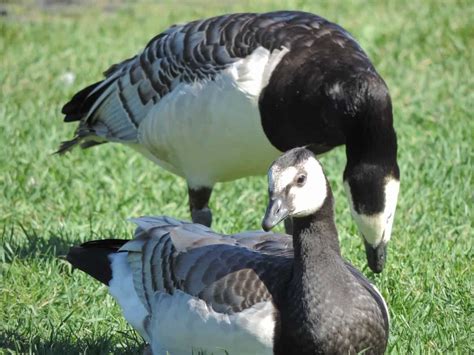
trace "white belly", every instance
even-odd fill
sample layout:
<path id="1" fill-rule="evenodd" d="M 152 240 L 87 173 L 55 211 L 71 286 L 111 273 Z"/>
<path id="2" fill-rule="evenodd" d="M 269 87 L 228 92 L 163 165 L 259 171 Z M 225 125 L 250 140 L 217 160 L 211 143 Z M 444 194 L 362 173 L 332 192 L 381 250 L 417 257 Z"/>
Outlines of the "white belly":
<path id="1" fill-rule="evenodd" d="M 138 331 L 143 338 L 148 342 L 150 342 L 145 329 L 145 320 L 148 315 L 148 313 L 138 296 L 134 287 L 132 271 L 127 260 L 127 253 L 113 253 L 108 257 L 111 262 L 112 274 L 112 278 L 109 283 L 109 293 L 113 296 L 120 306 L 124 316 L 128 323 L 130 323 L 134 329 Z"/>
<path id="2" fill-rule="evenodd" d="M 178 291 L 171 295 L 157 292 L 152 307 L 152 317 L 148 331 L 152 346 L 153 354 L 164 354 L 168 352 L 172 355 L 191 354 L 192 350 L 197 351 L 203 350 L 210 354 L 225 354 L 225 350 L 231 355 L 258 355 L 273 354 L 273 337 L 275 324 L 274 317 L 274 309 L 271 302 L 263 302 L 255 305 L 237 315 L 228 315 L 214 312 L 202 301 L 182 292 Z"/>
<path id="3" fill-rule="evenodd" d="M 126 320 L 134 327 L 151 346 L 154 355 L 159 355 L 168 353 L 172 355 L 191 354 L 193 349 L 198 350 L 204 350 L 208 353 L 225 354 L 224 350 L 233 355 L 258 355 L 273 354 L 273 337 L 275 325 L 274 315 L 276 310 L 271 302 L 262 302 L 255 305 L 238 314 L 229 315 L 216 312 L 209 308 L 205 302 L 180 291 L 175 291 L 173 295 L 157 292 L 151 304 L 151 314 L 146 310 L 135 289 L 132 272 L 127 260 L 127 253 L 116 253 L 109 256 L 112 263 L 112 278 L 109 284 L 109 291 L 119 304 Z"/>
<path id="4" fill-rule="evenodd" d="M 264 174 L 273 160 L 281 153 L 270 144 L 262 129 L 258 105 L 258 97 L 262 87 L 266 86 L 271 71 L 288 50 L 274 51 L 271 55 L 267 49 L 259 48 L 250 56 L 235 63 L 212 80 L 208 80 L 191 83 L 180 83 L 152 109 L 139 128 L 140 151 L 165 168 L 186 178 L 191 186 L 212 186 L 215 182 L 232 180 L 250 175 Z"/>

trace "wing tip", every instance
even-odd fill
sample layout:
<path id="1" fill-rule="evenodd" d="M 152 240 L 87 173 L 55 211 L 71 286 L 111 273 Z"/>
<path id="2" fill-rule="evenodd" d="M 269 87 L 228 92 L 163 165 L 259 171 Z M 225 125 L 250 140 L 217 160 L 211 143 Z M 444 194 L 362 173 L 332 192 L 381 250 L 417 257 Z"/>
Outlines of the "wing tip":
<path id="1" fill-rule="evenodd" d="M 70 122 L 81 121 L 85 117 L 97 98 L 99 97 L 103 90 L 106 86 L 102 88 L 104 80 L 93 83 L 88 86 L 75 93 L 72 97 L 61 109 L 61 113 L 65 115 L 64 122 Z"/>
<path id="2" fill-rule="evenodd" d="M 56 154 L 63 155 L 68 152 L 72 150 L 75 146 L 79 144 L 81 139 L 79 137 L 75 137 L 71 140 L 65 141 L 61 142 L 61 143 L 58 149 L 53 153 Z"/>

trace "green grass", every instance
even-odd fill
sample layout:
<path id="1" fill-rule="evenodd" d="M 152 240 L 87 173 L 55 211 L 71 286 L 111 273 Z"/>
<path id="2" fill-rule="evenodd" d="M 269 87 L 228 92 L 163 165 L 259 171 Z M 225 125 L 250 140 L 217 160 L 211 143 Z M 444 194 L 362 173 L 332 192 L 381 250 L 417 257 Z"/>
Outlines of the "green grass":
<path id="1" fill-rule="evenodd" d="M 101 78 L 101 72 L 111 64 L 133 55 L 152 37 L 170 24 L 227 12 L 296 9 L 312 11 L 339 23 L 352 32 L 369 54 L 391 90 L 400 150 L 401 190 L 387 267 L 382 275 L 372 275 L 366 267 L 363 247 L 349 213 L 341 182 L 345 160 L 343 148 L 325 155 L 322 159 L 336 195 L 337 222 L 344 255 L 376 282 L 389 304 L 391 316 L 390 353 L 465 354 L 474 352 L 473 236 L 474 90 L 474 5 L 469 1 L 321 1 L 303 0 L 166 2 L 121 6 L 109 12 L 94 8 L 28 9 L 10 2 L 8 16 L 0 18 L 0 309 L 0 349 L 6 353 L 134 353 L 141 349 L 141 340 L 127 325 L 106 289 L 57 258 L 73 244 L 96 238 L 132 236 L 133 227 L 125 218 L 148 214 L 164 214 L 188 220 L 186 184 L 125 147 L 110 144 L 86 151 L 76 151 L 62 158 L 52 154 L 61 140 L 71 137 L 74 127 L 62 123 L 60 108 L 76 90 Z M 216 230 L 226 232 L 258 228 L 266 203 L 266 184 L 263 176 L 217 185 L 212 201 Z M 69 70 L 77 76 L 73 85 L 67 85 L 60 78 Z"/>

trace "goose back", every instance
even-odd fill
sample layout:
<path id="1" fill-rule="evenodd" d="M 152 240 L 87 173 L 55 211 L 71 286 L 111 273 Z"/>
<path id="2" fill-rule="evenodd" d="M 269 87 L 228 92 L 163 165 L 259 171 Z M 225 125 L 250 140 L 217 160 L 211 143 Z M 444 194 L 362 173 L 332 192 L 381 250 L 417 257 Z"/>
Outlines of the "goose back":
<path id="1" fill-rule="evenodd" d="M 160 353 L 165 350 L 178 354 L 188 353 L 190 344 L 197 348 L 212 351 L 222 347 L 231 353 L 248 354 L 272 353 L 275 323 L 278 313 L 274 306 L 273 297 L 281 293 L 289 277 L 291 268 L 291 248 L 288 240 L 282 241 L 272 234 L 263 232 L 252 232 L 226 236 L 214 233 L 206 227 L 174 220 L 168 217 L 155 218 L 146 217 L 134 220 L 138 225 L 135 239 L 123 245 L 117 254 L 116 267 L 119 262 L 123 265 L 116 269 L 121 271 L 128 266 L 128 273 L 114 275 L 110 284 L 110 292 L 121 305 L 130 306 L 140 301 L 146 311 L 146 315 L 129 312 L 124 311 L 124 315 L 131 324 L 138 324 L 138 329 L 144 329 L 146 339 L 150 339 L 154 353 Z M 129 299 L 129 293 L 123 294 L 123 283 L 113 284 L 115 278 L 126 279 L 137 294 L 132 304 Z"/>
<path id="2" fill-rule="evenodd" d="M 192 186 L 211 186 L 218 181 L 227 181 L 250 175 L 263 174 L 268 166 L 289 144 L 280 144 L 280 138 L 290 139 L 292 147 L 298 135 L 287 134 L 296 128 L 300 133 L 303 122 L 299 114 L 291 114 L 283 121 L 272 111 L 281 99 L 265 89 L 275 69 L 290 52 L 297 56 L 313 47 L 343 46 L 364 60 L 363 70 L 371 65 L 362 49 L 344 29 L 318 16 L 302 12 L 281 11 L 261 14 L 247 13 L 226 15 L 174 26 L 152 39 L 140 54 L 110 68 L 106 73 L 106 79 L 80 91 L 64 107 L 65 121 L 80 121 L 75 138 L 62 144 L 59 151 L 64 152 L 81 143 L 85 148 L 108 141 L 125 143 L 166 169 L 186 178 Z M 327 129 L 310 129 L 321 136 L 316 143 L 322 147 L 321 152 L 344 143 L 339 128 L 337 142 L 327 136 L 328 142 L 324 140 Z M 285 75 L 273 75 L 279 86 L 289 84 Z M 295 69 L 294 65 L 285 65 L 287 74 Z M 326 78 L 322 76 L 317 81 L 320 85 Z M 267 122 L 269 116 L 276 117 L 272 122 Z M 242 137 L 246 138 L 246 145 L 241 144 Z M 329 66 L 332 61 L 317 65 Z M 298 146 L 307 142 L 296 141 Z"/>
<path id="3" fill-rule="evenodd" d="M 295 263 L 292 237 L 265 232 L 247 232 L 231 235 L 220 235 L 206 227 L 165 217 L 143 217 L 133 220 L 138 226 L 132 241 L 117 240 L 95 241 L 71 249 L 68 259 L 72 264 L 107 284 L 110 292 L 120 305 L 127 320 L 152 346 L 153 352 L 157 354 L 168 351 L 174 354 L 188 354 L 191 346 L 213 352 L 220 348 L 236 354 L 258 354 L 287 353 L 288 349 L 299 349 L 300 353 L 314 353 L 315 349 L 324 353 L 329 349 L 341 349 L 347 335 L 330 333 L 343 322 L 353 323 L 353 317 L 362 324 L 359 330 L 362 334 L 368 322 L 378 322 L 373 316 L 374 299 L 379 312 L 383 314 L 385 331 L 388 331 L 388 313 L 383 299 L 375 288 L 353 267 L 341 259 L 336 263 L 337 273 L 332 263 L 321 262 L 315 270 L 306 270 L 317 299 L 309 301 L 301 297 L 301 285 L 295 285 Z M 357 299 L 357 304 L 368 305 L 366 309 L 352 309 L 346 297 Z M 328 269 L 331 276 L 343 275 L 335 288 L 333 279 L 326 277 Z M 94 267 L 99 268 L 107 277 L 97 277 Z M 313 324 L 310 315 L 317 313 L 318 324 Z M 309 329 L 311 336 L 309 340 L 305 331 Z M 327 336 L 334 342 L 327 345 Z"/>

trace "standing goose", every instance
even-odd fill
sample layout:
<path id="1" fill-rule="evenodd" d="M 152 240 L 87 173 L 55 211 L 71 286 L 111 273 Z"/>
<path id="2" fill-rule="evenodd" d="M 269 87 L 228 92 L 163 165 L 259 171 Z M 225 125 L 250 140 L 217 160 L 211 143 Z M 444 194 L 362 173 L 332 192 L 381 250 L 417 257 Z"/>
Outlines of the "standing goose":
<path id="1" fill-rule="evenodd" d="M 362 274 L 341 258 L 333 211 L 333 196 L 321 166 L 312 153 L 302 148 L 295 148 L 276 160 L 269 170 L 269 203 L 262 225 L 268 231 L 287 216 L 294 217 L 294 237 L 262 232 L 246 232 L 235 235 L 217 234 L 205 226 L 178 221 L 167 217 L 144 217 L 134 220 L 138 227 L 133 241 L 117 240 L 92 241 L 71 249 L 66 258 L 70 263 L 107 285 L 111 294 L 118 302 L 126 319 L 150 343 L 153 354 L 189 354 L 193 347 L 217 354 L 226 350 L 231 354 L 353 354 L 363 351 L 367 354 L 383 354 L 386 348 L 388 335 L 388 311 L 381 295 Z"/>
<path id="2" fill-rule="evenodd" d="M 74 139 L 62 143 L 59 152 L 63 153 L 78 145 L 84 148 L 107 142 L 120 142 L 135 149 L 162 167 L 187 180 L 192 221 L 211 226 L 212 217 L 208 202 L 215 183 L 263 173 L 272 161 L 283 152 L 295 147 L 307 145 L 317 155 L 340 145 L 346 144 L 347 163 L 343 177 L 352 214 L 364 239 L 369 266 L 376 272 L 382 271 L 385 261 L 386 246 L 390 238 L 399 189 L 399 171 L 397 163 L 397 142 L 393 124 L 391 100 L 387 87 L 364 52 L 351 35 L 341 27 L 313 14 L 301 12 L 283 11 L 260 14 L 248 13 L 225 15 L 174 26 L 152 39 L 141 53 L 105 71 L 106 78 L 79 91 L 62 109 L 66 122 L 79 121 Z"/>

